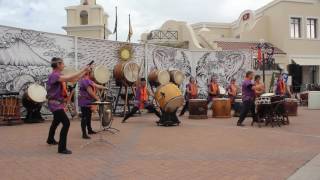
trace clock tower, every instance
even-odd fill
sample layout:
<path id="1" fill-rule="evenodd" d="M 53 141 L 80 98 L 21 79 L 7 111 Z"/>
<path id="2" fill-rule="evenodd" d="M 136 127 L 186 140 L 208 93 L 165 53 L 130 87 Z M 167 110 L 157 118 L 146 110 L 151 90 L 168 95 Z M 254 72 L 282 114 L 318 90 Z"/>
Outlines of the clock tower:
<path id="1" fill-rule="evenodd" d="M 112 33 L 108 29 L 108 14 L 104 12 L 103 6 L 96 4 L 96 0 L 81 0 L 79 5 L 66 7 L 67 15 L 67 25 L 62 28 L 67 32 L 67 34 L 71 36 L 75 36 L 92 38 L 103 39 L 108 39 L 108 36 Z"/>

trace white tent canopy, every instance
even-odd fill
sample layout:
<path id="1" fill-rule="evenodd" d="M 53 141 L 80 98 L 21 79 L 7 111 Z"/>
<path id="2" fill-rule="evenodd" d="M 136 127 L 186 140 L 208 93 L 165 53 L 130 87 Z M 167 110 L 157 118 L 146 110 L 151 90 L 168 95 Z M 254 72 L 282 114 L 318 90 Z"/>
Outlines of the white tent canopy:
<path id="1" fill-rule="evenodd" d="M 294 58 L 292 59 L 295 63 L 300 65 L 303 66 L 320 66 L 320 57 L 318 58 Z"/>

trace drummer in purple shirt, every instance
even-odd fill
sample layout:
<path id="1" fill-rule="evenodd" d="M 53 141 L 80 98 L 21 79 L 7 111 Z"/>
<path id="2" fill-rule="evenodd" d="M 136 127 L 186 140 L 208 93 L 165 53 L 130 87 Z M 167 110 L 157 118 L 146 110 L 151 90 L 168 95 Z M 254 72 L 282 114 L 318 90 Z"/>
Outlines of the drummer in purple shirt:
<path id="1" fill-rule="evenodd" d="M 255 86 L 252 81 L 254 76 L 254 74 L 252 71 L 248 71 L 246 74 L 246 79 L 243 81 L 242 86 L 242 97 L 243 105 L 241 109 L 240 117 L 238 121 L 237 126 L 245 126 L 242 124 L 246 117 L 249 111 L 251 111 L 253 117 L 253 121 L 255 121 L 256 116 L 255 109 Z"/>
<path id="2" fill-rule="evenodd" d="M 100 101 L 100 99 L 97 95 L 96 93 L 96 89 L 107 89 L 106 87 L 99 85 L 92 81 L 90 77 L 90 73 L 88 71 L 82 78 L 79 82 L 80 90 L 79 97 L 78 101 L 81 108 L 81 114 L 82 112 L 81 120 L 82 138 L 85 139 L 89 139 L 91 138 L 87 135 L 89 134 L 96 134 L 96 132 L 92 130 L 91 124 L 92 110 L 92 106 L 91 104 L 95 101 Z M 88 134 L 87 134 L 86 129 L 88 129 Z"/>
<path id="3" fill-rule="evenodd" d="M 50 128 L 48 137 L 47 142 L 50 145 L 58 145 L 58 153 L 65 154 L 72 154 L 71 150 L 68 150 L 66 146 L 67 140 L 67 136 L 70 124 L 69 120 L 65 112 L 65 108 L 64 104 L 67 96 L 65 83 L 68 82 L 77 81 L 81 77 L 88 71 L 90 70 L 90 67 L 88 66 L 82 70 L 74 74 L 70 75 L 62 75 L 61 73 L 65 67 L 62 58 L 53 58 L 51 61 L 51 67 L 53 68 L 53 72 L 49 75 L 47 85 L 47 91 L 48 105 L 50 110 L 53 114 L 53 120 Z M 59 143 L 54 139 L 56 129 L 61 122 L 62 124 L 62 130 L 61 128 Z"/>

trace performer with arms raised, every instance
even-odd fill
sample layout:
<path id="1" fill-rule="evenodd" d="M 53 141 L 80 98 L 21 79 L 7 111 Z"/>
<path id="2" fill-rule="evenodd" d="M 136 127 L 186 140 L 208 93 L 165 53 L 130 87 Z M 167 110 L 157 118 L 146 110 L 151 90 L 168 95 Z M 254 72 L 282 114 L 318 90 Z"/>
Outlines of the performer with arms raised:
<path id="1" fill-rule="evenodd" d="M 260 97 L 261 95 L 265 93 L 265 85 L 259 80 L 261 80 L 261 76 L 260 75 L 256 75 L 254 79 L 255 83 L 255 91 L 256 97 Z"/>
<path id="2" fill-rule="evenodd" d="M 65 154 L 71 154 L 72 152 L 66 148 L 67 141 L 67 137 L 70 124 L 69 120 L 65 112 L 64 104 L 67 97 L 66 82 L 76 81 L 87 72 L 89 71 L 90 67 L 88 66 L 80 71 L 74 74 L 70 75 L 62 75 L 61 73 L 65 67 L 62 58 L 53 58 L 51 62 L 51 67 L 53 68 L 53 72 L 49 75 L 47 84 L 48 104 L 50 110 L 53 114 L 53 120 L 50 128 L 48 137 L 47 142 L 48 144 L 53 145 L 59 144 L 58 146 L 58 153 Z M 63 126 L 61 130 L 60 135 L 59 143 L 54 139 L 56 129 L 61 122 Z"/>

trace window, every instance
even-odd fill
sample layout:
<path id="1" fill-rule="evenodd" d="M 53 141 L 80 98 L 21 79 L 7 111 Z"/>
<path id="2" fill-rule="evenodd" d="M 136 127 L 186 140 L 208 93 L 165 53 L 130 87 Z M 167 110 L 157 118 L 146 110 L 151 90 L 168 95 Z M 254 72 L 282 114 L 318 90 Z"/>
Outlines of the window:
<path id="1" fill-rule="evenodd" d="M 87 25 L 88 23 L 88 12 L 86 11 L 81 11 L 80 16 L 81 25 Z"/>
<path id="2" fill-rule="evenodd" d="M 301 38 L 301 18 L 292 17 L 290 20 L 290 26 L 291 34 L 291 38 Z"/>
<path id="3" fill-rule="evenodd" d="M 317 37 L 317 19 L 311 18 L 307 18 L 307 38 L 310 39 L 316 39 Z"/>

